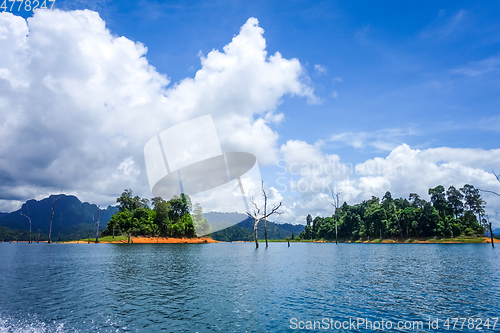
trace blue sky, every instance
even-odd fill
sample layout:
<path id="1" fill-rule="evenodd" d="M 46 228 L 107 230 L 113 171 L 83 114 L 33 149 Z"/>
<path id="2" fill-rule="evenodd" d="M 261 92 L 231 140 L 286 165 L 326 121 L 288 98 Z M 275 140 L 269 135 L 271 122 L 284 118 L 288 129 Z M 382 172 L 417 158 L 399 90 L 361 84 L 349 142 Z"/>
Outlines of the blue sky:
<path id="1" fill-rule="evenodd" d="M 292 158 L 287 148 L 302 142 L 304 162 L 337 158 L 343 163 L 357 165 L 380 159 L 387 162 L 390 155 L 401 156 L 418 150 L 431 159 L 419 158 L 417 164 L 409 166 L 407 170 L 422 170 L 420 174 L 394 178 L 379 174 L 367 179 L 350 177 L 360 184 L 364 181 L 371 182 L 369 186 L 345 191 L 345 199 L 351 203 L 391 190 L 398 196 L 407 196 L 409 187 L 400 185 L 410 177 L 422 179 L 415 191 L 426 197 L 425 189 L 442 182 L 445 187 L 476 181 L 478 186 L 498 191 L 490 169 L 496 168 L 500 171 L 498 144 L 499 140 L 500 116 L 498 112 L 500 104 L 500 3 L 493 1 L 469 2 L 464 1 L 374 2 L 328 1 L 167 1 L 163 2 L 147 1 L 57 1 L 54 7 L 65 11 L 89 9 L 97 12 L 114 38 L 123 36 L 148 48 L 144 58 L 162 75 L 166 75 L 170 81 L 165 89 L 174 88 L 187 78 L 193 79 L 202 66 L 199 57 L 206 57 L 213 50 L 223 51 L 250 17 L 255 17 L 264 32 L 267 55 L 271 56 L 278 52 L 286 59 L 298 59 L 303 71 L 299 80 L 313 90 L 316 100 L 284 93 L 277 101 L 273 112 L 283 114 L 282 121 L 271 121 L 266 125 L 279 136 L 274 145 L 277 159 L 260 163 L 262 176 L 268 185 L 277 188 L 277 160 Z M 276 199 L 283 199 L 289 207 L 302 206 L 289 216 L 289 221 L 298 221 L 305 212 L 326 214 L 327 194 L 281 191 Z M 50 189 L 66 186 L 58 184 L 37 184 L 37 191 L 26 191 L 21 194 L 4 194 L 0 207 L 13 208 L 32 193 L 42 196 Z M 500 204 L 491 196 L 490 216 L 499 216 Z M 72 192 L 91 197 L 91 191 L 72 188 Z M 101 200 L 105 204 L 114 195 L 110 189 Z M 452 165 L 453 173 L 441 170 L 443 165 Z M 255 112 L 252 120 L 264 117 L 263 113 Z M 301 176 L 291 175 L 291 179 L 298 180 Z M 438 169 L 426 169 L 430 164 Z M 347 180 L 341 177 L 334 181 Z"/>
<path id="2" fill-rule="evenodd" d="M 413 2 L 389 1 L 379 2 L 319 1 L 258 1 L 245 3 L 233 1 L 153 2 L 106 2 L 87 5 L 62 1 L 56 3 L 56 7 L 72 9 L 92 8 L 98 11 L 113 34 L 142 42 L 148 49 L 147 59 L 159 72 L 167 74 L 173 83 L 194 75 L 200 67 L 198 53 L 206 54 L 213 49 L 222 49 L 249 17 L 256 17 L 264 30 L 269 54 L 279 51 L 285 58 L 298 58 L 308 72 L 317 96 L 323 100 L 322 104 L 311 106 L 305 100 L 285 97 L 280 109 L 286 116 L 285 122 L 279 125 L 280 144 L 291 138 L 313 142 L 319 139 L 327 141 L 335 133 L 362 132 L 382 138 L 392 132 L 385 140 L 393 145 L 405 143 L 418 148 L 438 147 L 483 148 L 488 149 L 497 148 L 498 131 L 491 118 L 498 124 L 500 49 L 500 4 L 493 1 L 476 2 L 444 1 Z M 368 137 L 362 148 L 354 149 L 345 142 L 330 142 L 325 150 L 337 153 L 355 164 L 379 155 L 382 151 L 366 144 L 376 139 Z M 320 65 L 326 72 L 315 71 L 315 65 Z"/>

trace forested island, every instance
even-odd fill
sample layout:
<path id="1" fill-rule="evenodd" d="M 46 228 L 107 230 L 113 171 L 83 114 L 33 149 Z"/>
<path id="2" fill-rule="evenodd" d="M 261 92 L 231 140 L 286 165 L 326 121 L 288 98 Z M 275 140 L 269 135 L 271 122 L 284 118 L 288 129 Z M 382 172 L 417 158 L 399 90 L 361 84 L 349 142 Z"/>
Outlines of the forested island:
<path id="1" fill-rule="evenodd" d="M 185 237 L 194 237 L 197 235 L 206 235 L 210 234 L 210 227 L 206 218 L 203 217 L 201 204 L 197 203 L 193 206 L 190 197 L 182 193 L 180 196 L 175 196 L 171 199 L 166 201 L 160 197 L 156 197 L 150 200 L 137 196 L 133 196 L 133 191 L 127 188 L 117 200 L 119 207 L 118 212 L 113 215 L 107 225 L 106 229 L 102 232 L 102 236 L 111 235 L 127 235 L 129 243 L 131 236 L 172 237 L 178 238 Z M 152 209 L 150 206 L 151 201 Z"/>
<path id="2" fill-rule="evenodd" d="M 336 223 L 338 240 L 351 241 L 380 240 L 390 238 L 456 237 L 461 235 L 472 236 L 483 236 L 488 225 L 488 222 L 484 215 L 486 202 L 482 199 L 478 189 L 466 183 L 460 190 L 451 185 L 446 191 L 442 185 L 429 189 L 430 201 L 423 200 L 417 193 L 411 193 L 408 199 L 399 198 L 393 199 L 391 194 L 388 190 L 381 200 L 375 197 L 352 206 L 345 203 L 336 209 L 334 214 L 330 217 L 315 217 L 307 216 L 305 229 L 298 237 L 303 240 L 336 240 Z"/>

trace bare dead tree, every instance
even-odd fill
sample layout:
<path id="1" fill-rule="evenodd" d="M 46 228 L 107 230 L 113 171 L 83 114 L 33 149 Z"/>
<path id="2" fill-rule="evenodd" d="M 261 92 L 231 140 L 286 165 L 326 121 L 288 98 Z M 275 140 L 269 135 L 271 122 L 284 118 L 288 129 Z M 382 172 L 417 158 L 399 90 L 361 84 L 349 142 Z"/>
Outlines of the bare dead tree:
<path id="1" fill-rule="evenodd" d="M 333 190 L 331 190 L 332 197 L 334 202 L 332 203 L 331 203 L 335 210 L 334 212 L 335 230 L 336 240 L 336 244 L 338 244 L 337 236 L 338 232 L 337 225 L 337 210 L 340 206 L 339 205 L 339 197 L 341 193 L 340 191 L 337 191 L 335 194 Z"/>
<path id="2" fill-rule="evenodd" d="M 52 225 L 54 214 L 54 207 L 56 202 L 61 198 L 62 194 L 60 194 L 57 198 L 53 200 L 51 214 L 50 224 L 48 240 L 49 245 L 51 243 L 51 239 Z"/>
<path id="3" fill-rule="evenodd" d="M 98 206 L 98 214 L 96 230 L 96 238 L 95 243 L 98 243 L 99 242 L 98 237 L 99 239 L 99 231 L 100 215 L 100 206 Z"/>
<path id="4" fill-rule="evenodd" d="M 265 198 L 265 204 L 264 206 L 265 212 L 261 217 L 260 214 L 260 210 L 257 205 L 254 201 L 253 198 L 250 198 L 251 203 L 254 205 L 255 209 L 252 215 L 248 212 L 246 214 L 254 219 L 254 234 L 255 238 L 256 248 L 258 248 L 258 234 L 257 230 L 258 224 L 262 219 L 266 219 L 270 216 L 274 214 L 281 214 L 278 210 L 281 206 L 282 202 L 281 202 L 276 206 L 275 204 L 273 207 L 271 211 L 272 212 L 267 213 L 266 210 L 267 201 L 267 197 L 263 188 L 263 182 L 262 184 L 262 188 Z M 267 246 L 267 237 L 266 239 L 266 248 Z"/>
<path id="5" fill-rule="evenodd" d="M 26 215 L 25 216 L 22 212 L 22 207 L 21 209 L 21 216 L 22 216 L 26 217 L 29 221 L 30 226 L 29 229 L 29 242 L 27 243 L 31 244 L 32 243 L 31 238 L 32 223 L 30 218 Z"/>
<path id="6" fill-rule="evenodd" d="M 264 183 L 265 182 L 261 181 L 262 191 L 264 198 L 264 216 L 266 215 L 267 207 L 267 195 L 264 189 Z M 264 230 L 265 234 L 266 248 L 268 248 L 267 230 L 267 218 L 264 218 Z"/>

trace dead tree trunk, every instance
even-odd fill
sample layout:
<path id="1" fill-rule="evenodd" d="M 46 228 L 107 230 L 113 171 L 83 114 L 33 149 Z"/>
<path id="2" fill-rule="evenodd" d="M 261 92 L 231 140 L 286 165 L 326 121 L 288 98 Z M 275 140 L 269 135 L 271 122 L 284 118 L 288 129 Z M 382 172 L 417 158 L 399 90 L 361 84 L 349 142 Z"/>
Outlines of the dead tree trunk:
<path id="1" fill-rule="evenodd" d="M 49 229 L 48 242 L 50 245 L 51 241 L 51 238 L 52 226 L 54 214 L 54 207 L 56 202 L 61 198 L 62 194 L 61 195 L 54 200 L 53 200 L 51 212 L 50 226 Z"/>
<path id="2" fill-rule="evenodd" d="M 29 222 L 29 242 L 27 243 L 31 244 L 32 243 L 31 238 L 32 223 L 30 218 L 22 213 L 22 212 L 21 210 L 21 215 L 27 218 L 28 218 Z"/>
<path id="3" fill-rule="evenodd" d="M 339 197 L 341 193 L 339 190 L 337 193 L 332 192 L 334 191 L 332 190 L 331 189 L 332 196 L 334 203 L 332 203 L 332 206 L 334 206 L 335 212 L 334 211 L 335 230 L 335 238 L 336 244 L 338 244 L 337 235 L 338 237 L 337 220 L 337 210 L 339 207 Z"/>
<path id="4" fill-rule="evenodd" d="M 99 242 L 98 238 L 99 240 L 99 231 L 100 215 L 100 206 L 98 206 L 98 216 L 96 230 L 96 238 L 95 243 L 98 243 Z"/>
<path id="5" fill-rule="evenodd" d="M 260 220 L 261 219 L 255 219 L 254 230 L 254 234 L 256 247 L 257 249 L 259 245 L 258 242 L 258 224 Z"/>
<path id="6" fill-rule="evenodd" d="M 489 226 L 490 234 L 491 239 L 492 247 L 494 247 L 494 241 L 492 228 L 492 224 L 493 223 L 489 222 Z"/>
<path id="7" fill-rule="evenodd" d="M 263 180 L 262 182 L 262 190 L 264 198 L 264 216 L 266 215 L 267 205 L 267 196 L 265 190 L 264 191 Z M 264 230 L 265 236 L 266 248 L 268 248 L 267 230 L 267 219 L 265 216 L 264 221 Z"/>

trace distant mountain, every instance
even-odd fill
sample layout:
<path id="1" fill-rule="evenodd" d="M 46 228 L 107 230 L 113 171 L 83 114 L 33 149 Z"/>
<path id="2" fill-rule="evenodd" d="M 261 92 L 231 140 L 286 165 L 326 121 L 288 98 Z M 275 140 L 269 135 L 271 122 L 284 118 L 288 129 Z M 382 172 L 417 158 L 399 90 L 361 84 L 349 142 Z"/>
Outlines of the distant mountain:
<path id="1" fill-rule="evenodd" d="M 75 196 L 63 194 L 56 202 L 54 208 L 54 215 L 52 229 L 52 239 L 56 240 L 60 239 L 65 240 L 87 237 L 92 229 L 94 236 L 97 219 L 97 205 L 85 202 L 83 203 Z M 29 220 L 25 217 L 21 215 L 21 210 L 24 215 L 30 217 L 32 224 L 32 233 L 37 233 L 39 229 L 42 234 L 48 234 L 50 222 L 52 203 L 60 195 L 53 195 L 48 198 L 43 199 L 39 201 L 35 200 L 30 200 L 23 204 L 21 209 L 11 213 L 4 213 L 0 214 L 0 227 L 5 227 L 12 230 L 29 231 Z M 113 214 L 118 211 L 118 207 L 114 206 L 109 206 L 105 209 L 101 209 L 100 214 L 100 229 L 105 229 L 108 222 Z"/>
<path id="2" fill-rule="evenodd" d="M 254 240 L 254 235 L 253 231 L 254 225 L 254 220 L 246 215 L 237 213 L 208 212 L 203 215 L 208 220 L 212 230 L 219 230 L 212 233 L 212 238 L 221 241 L 249 241 Z M 297 237 L 304 229 L 305 225 L 279 224 L 267 220 L 267 231 L 268 239 L 283 239 L 292 236 L 292 232 Z M 265 239 L 264 221 L 258 223 L 258 239 Z"/>
<path id="3" fill-rule="evenodd" d="M 500 228 L 495 228 L 497 229 L 493 229 L 493 235 L 496 236 L 500 235 Z M 488 230 L 487 232 L 486 230 L 485 235 L 489 237 L 490 236 L 490 232 Z"/>

